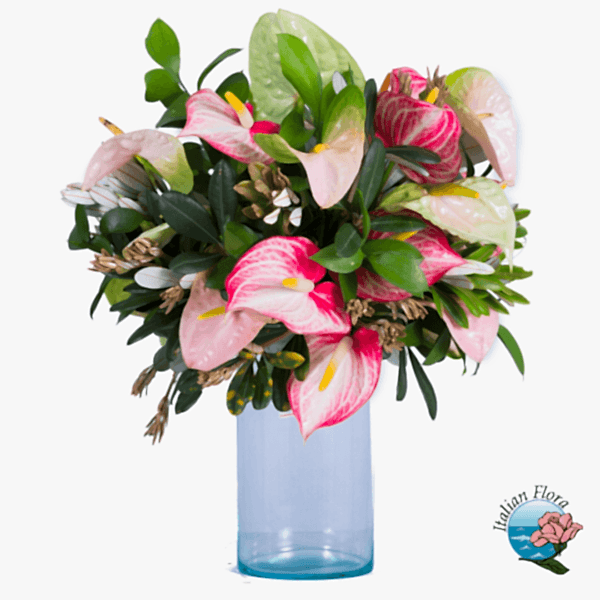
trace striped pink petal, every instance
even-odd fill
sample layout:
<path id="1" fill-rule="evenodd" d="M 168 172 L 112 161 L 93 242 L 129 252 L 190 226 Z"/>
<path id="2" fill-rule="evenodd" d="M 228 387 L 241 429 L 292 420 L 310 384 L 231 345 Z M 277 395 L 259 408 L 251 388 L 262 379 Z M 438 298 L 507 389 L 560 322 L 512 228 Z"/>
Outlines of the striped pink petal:
<path id="1" fill-rule="evenodd" d="M 449 270 L 467 262 L 459 254 L 452 250 L 443 232 L 435 226 L 427 222 L 426 226 L 405 241 L 419 250 L 424 258 L 420 266 L 424 273 L 429 286 L 441 279 Z M 358 297 L 370 299 L 381 302 L 395 301 L 407 298 L 411 295 L 378 275 L 362 267 L 356 271 L 358 284 L 357 293 Z M 380 233 L 372 231 L 369 235 L 370 239 L 378 239 L 393 237 L 394 233 Z"/>
<path id="2" fill-rule="evenodd" d="M 187 193 L 193 188 L 193 175 L 187 162 L 183 145 L 176 137 L 157 130 L 139 130 L 115 136 L 103 143 L 93 156 L 87 168 L 82 189 L 87 190 L 91 188 L 100 180 L 121 168 L 137 155 L 142 157 L 150 162 L 169 183 L 174 190 Z"/>
<path id="3" fill-rule="evenodd" d="M 402 171 L 412 180 L 420 184 L 427 183 L 433 184 L 449 182 L 455 179 L 461 166 L 461 157 L 459 145 L 461 130 L 459 119 L 451 108 L 446 104 L 442 109 L 428 102 L 422 101 L 400 93 L 384 92 L 378 96 L 375 118 L 375 131 L 386 147 L 405 145 L 419 146 L 437 153 L 441 159 L 441 163 L 425 165 L 430 176 L 426 177 L 400 164 Z"/>
<path id="4" fill-rule="evenodd" d="M 251 129 L 247 129 L 241 125 L 236 112 L 229 104 L 213 91 L 208 89 L 202 89 L 190 96 L 186 103 L 187 119 L 185 127 L 181 131 L 177 137 L 195 136 L 199 137 L 221 152 L 243 163 L 260 162 L 267 164 L 274 162 L 272 158 L 268 155 L 254 142 Z M 259 131 L 265 125 L 257 127 Z"/>
<path id="5" fill-rule="evenodd" d="M 310 369 L 304 381 L 298 381 L 293 374 L 289 379 L 287 390 L 291 408 L 298 421 L 304 441 L 318 428 L 334 425 L 348 418 L 358 410 L 368 401 L 376 387 L 379 378 L 382 356 L 382 352 L 377 332 L 362 327 L 351 336 L 351 347 L 339 365 L 329 385 L 321 392 L 319 387 L 329 363 L 337 347 L 346 335 L 307 335 L 306 340 L 310 355 Z"/>
<path id="6" fill-rule="evenodd" d="M 314 243 L 303 237 L 274 236 L 260 242 L 247 251 L 238 261 L 235 267 L 226 280 L 226 289 L 229 296 L 228 310 L 251 309 L 281 321 L 294 333 L 347 333 L 350 328 L 350 319 L 345 311 L 340 289 L 334 284 L 329 282 L 316 285 L 312 291 L 300 291 L 284 286 L 282 282 L 288 279 L 298 279 L 307 280 L 315 284 L 325 276 L 326 269 L 309 258 L 319 250 Z"/>
<path id="7" fill-rule="evenodd" d="M 213 369 L 233 358 L 246 346 L 251 342 L 264 325 L 266 320 L 264 316 L 252 310 L 238 310 L 199 320 L 198 316 L 216 308 L 226 306 L 219 291 L 205 287 L 207 271 L 198 274 L 192 286 L 190 296 L 184 308 L 179 329 L 180 341 L 183 358 L 187 367 L 204 371 Z"/>
<path id="8" fill-rule="evenodd" d="M 465 312 L 468 320 L 468 328 L 464 328 L 454 322 L 454 321 L 444 309 L 443 314 L 443 319 L 449 329 L 452 336 L 458 345 L 465 353 L 469 357 L 479 363 L 484 359 L 493 344 L 498 332 L 499 324 L 499 314 L 491 309 L 489 315 L 484 315 L 477 317 L 470 313 L 462 301 L 457 302 Z"/>
<path id="9" fill-rule="evenodd" d="M 395 94 L 401 93 L 401 88 L 399 79 L 402 74 L 410 76 L 411 82 L 411 97 L 415 99 L 419 99 L 419 94 L 424 91 L 427 85 L 427 79 L 423 77 L 413 69 L 408 67 L 403 67 L 392 70 L 390 74 L 390 91 Z"/>

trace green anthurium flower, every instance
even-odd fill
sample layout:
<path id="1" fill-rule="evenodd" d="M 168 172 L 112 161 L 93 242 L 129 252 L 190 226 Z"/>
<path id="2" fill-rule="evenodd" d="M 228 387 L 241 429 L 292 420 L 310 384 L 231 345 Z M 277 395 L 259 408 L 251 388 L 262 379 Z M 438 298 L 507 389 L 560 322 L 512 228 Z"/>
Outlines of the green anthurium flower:
<path id="1" fill-rule="evenodd" d="M 257 117 L 280 123 L 293 107 L 297 97 L 297 92 L 283 74 L 278 58 L 279 54 L 277 35 L 283 33 L 290 34 L 302 39 L 306 43 L 316 62 L 321 75 L 323 87 L 331 82 L 335 71 L 342 73 L 351 72 L 354 83 L 362 90 L 365 84 L 365 79 L 358 65 L 345 48 L 312 22 L 299 15 L 281 9 L 276 13 L 267 13 L 260 18 L 253 30 L 249 46 L 249 69 L 252 96 L 257 106 Z"/>
<path id="2" fill-rule="evenodd" d="M 490 179 L 481 177 L 473 177 L 447 184 L 427 187 L 427 195 L 401 204 L 403 208 L 412 210 L 420 214 L 426 219 L 441 228 L 469 242 L 493 243 L 504 249 L 511 265 L 515 239 L 516 223 L 513 210 L 500 184 Z"/>

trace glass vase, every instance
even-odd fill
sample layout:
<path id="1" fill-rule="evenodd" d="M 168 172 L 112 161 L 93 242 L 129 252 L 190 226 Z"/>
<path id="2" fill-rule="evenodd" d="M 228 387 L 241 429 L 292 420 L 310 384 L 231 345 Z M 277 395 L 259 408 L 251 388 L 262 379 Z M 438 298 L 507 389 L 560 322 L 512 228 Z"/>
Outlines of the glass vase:
<path id="1" fill-rule="evenodd" d="M 238 568 L 241 573 L 262 577 L 284 579 L 320 579 L 357 576 L 370 572 L 373 567 L 373 516 L 369 401 L 360 410 L 342 423 L 316 430 L 304 444 L 295 416 L 284 416 L 271 405 L 262 410 L 254 410 L 250 405 L 237 419 L 238 531 Z"/>

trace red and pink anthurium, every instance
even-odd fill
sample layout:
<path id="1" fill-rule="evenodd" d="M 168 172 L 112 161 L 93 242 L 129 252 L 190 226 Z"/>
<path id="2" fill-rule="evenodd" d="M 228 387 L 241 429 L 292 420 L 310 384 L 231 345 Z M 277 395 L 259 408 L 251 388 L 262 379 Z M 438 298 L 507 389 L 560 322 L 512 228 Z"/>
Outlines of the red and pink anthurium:
<path id="1" fill-rule="evenodd" d="M 186 125 L 177 137 L 195 136 L 200 137 L 221 152 L 243 163 L 260 162 L 266 164 L 273 162 L 273 158 L 264 152 L 254 141 L 254 135 L 258 133 L 269 134 L 279 133 L 280 125 L 269 121 L 254 121 L 252 107 L 249 103 L 244 104 L 231 92 L 226 92 L 224 100 L 212 90 L 202 89 L 190 96 L 186 103 L 187 118 Z"/>
<path id="2" fill-rule="evenodd" d="M 183 146 L 176 137 L 157 130 L 142 130 L 125 133 L 119 133 L 118 128 L 112 126 L 111 130 L 118 134 L 102 144 L 92 157 L 85 173 L 82 189 L 89 190 L 99 181 L 125 165 L 136 156 L 140 156 L 152 164 L 170 185 L 172 190 L 184 193 L 190 192 L 193 186 L 193 174 L 188 164 Z"/>
<path id="3" fill-rule="evenodd" d="M 301 433 L 305 441 L 316 429 L 339 423 L 349 417 L 362 407 L 370 398 L 378 382 L 381 367 L 382 353 L 378 335 L 375 331 L 365 328 L 360 328 L 353 334 L 307 335 L 306 340 L 310 355 L 310 369 L 305 379 L 301 382 L 292 374 L 288 382 L 287 390 L 291 408 L 298 421 Z"/>
<path id="4" fill-rule="evenodd" d="M 375 135 L 380 138 L 386 147 L 405 145 L 417 146 L 437 153 L 441 159 L 440 163 L 427 165 L 428 177 L 403 165 L 399 165 L 403 172 L 412 180 L 418 183 L 428 183 L 432 184 L 449 182 L 455 179 L 461 166 L 461 157 L 459 145 L 461 127 L 458 117 L 449 105 L 445 104 L 439 106 L 435 104 L 440 90 L 435 86 L 425 100 L 420 100 L 419 95 L 426 87 L 426 80 L 411 69 L 402 68 L 393 70 L 390 76 L 390 89 L 385 85 L 378 97 L 375 118 Z"/>
<path id="5" fill-rule="evenodd" d="M 226 311 L 226 304 L 218 290 L 207 288 L 205 284 L 207 271 L 197 274 L 192 286 L 190 296 L 184 308 L 179 329 L 181 347 L 183 359 L 187 367 L 204 371 L 213 369 L 233 358 L 254 339 L 267 320 L 262 314 L 250 309 Z"/>
<path id="6" fill-rule="evenodd" d="M 228 296 L 227 311 L 249 309 L 283 322 L 290 331 L 301 334 L 346 334 L 350 329 L 350 319 L 344 308 L 344 304 L 340 288 L 332 282 L 317 283 L 326 275 L 326 269 L 309 258 L 319 250 L 314 243 L 303 237 L 274 236 L 257 243 L 240 258 L 225 283 Z"/>
<path id="7" fill-rule="evenodd" d="M 378 239 L 391 238 L 405 241 L 419 250 L 424 258 L 420 266 L 424 273 L 428 284 L 431 285 L 439 280 L 454 268 L 464 264 L 468 262 L 451 248 L 442 230 L 425 220 L 425 228 L 412 234 L 406 234 L 382 233 L 374 231 L 369 232 L 369 239 Z M 411 294 L 389 282 L 380 276 L 362 267 L 356 271 L 358 285 L 357 295 L 362 298 L 368 298 L 380 302 L 396 301 L 408 298 Z M 403 211 L 406 215 L 417 216 L 410 211 Z M 374 215 L 381 214 L 375 211 Z"/>
<path id="8" fill-rule="evenodd" d="M 444 309 L 442 317 L 456 343 L 464 352 L 469 357 L 479 363 L 482 361 L 489 351 L 498 333 L 499 325 L 499 314 L 495 311 L 490 309 L 489 315 L 474 316 L 466 307 L 462 301 L 458 300 L 458 303 L 465 312 L 468 320 L 468 328 L 464 328 L 457 324 Z"/>

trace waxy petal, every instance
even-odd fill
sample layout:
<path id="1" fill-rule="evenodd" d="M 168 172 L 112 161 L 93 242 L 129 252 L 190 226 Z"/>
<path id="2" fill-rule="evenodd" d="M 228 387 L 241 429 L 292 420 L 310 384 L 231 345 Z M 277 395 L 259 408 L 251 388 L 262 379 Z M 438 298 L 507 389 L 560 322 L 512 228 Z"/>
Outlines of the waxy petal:
<path id="1" fill-rule="evenodd" d="M 502 247 L 505 251 L 510 262 L 512 262 L 516 227 L 514 212 L 500 185 L 489 178 L 474 177 L 454 182 L 455 184 L 479 192 L 479 198 L 449 195 L 439 196 L 425 196 L 406 202 L 403 206 L 414 211 L 441 228 L 467 241 L 474 242 L 494 243 Z"/>
<path id="2" fill-rule="evenodd" d="M 148 289 L 162 289 L 171 287 L 179 284 L 179 277 L 168 268 L 154 266 L 142 268 L 134 274 L 134 279 L 137 284 Z"/>
<path id="3" fill-rule="evenodd" d="M 368 401 L 376 387 L 379 378 L 382 356 L 382 352 L 377 332 L 362 327 L 352 337 L 352 345 L 338 367 L 330 383 L 322 392 L 319 388 L 326 370 L 333 355 L 344 335 L 305 336 L 310 355 L 310 369 L 304 381 L 298 381 L 293 374 L 289 379 L 287 390 L 291 408 L 299 423 L 302 436 L 306 440 L 316 429 L 336 424 L 351 416 Z"/>
<path id="4" fill-rule="evenodd" d="M 298 151 L 290 147 L 290 151 L 299 159 L 306 171 L 312 194 L 317 204 L 322 208 L 329 208 L 341 200 L 350 188 L 360 168 L 364 152 L 364 134 L 362 130 L 350 129 L 345 131 L 338 137 L 327 144 L 327 148 L 318 153 L 312 152 L 306 153 Z"/>
<path id="5" fill-rule="evenodd" d="M 140 130 L 115 136 L 103 143 L 93 156 L 87 168 L 82 189 L 88 190 L 103 178 L 124 166 L 136 155 L 148 160 L 158 171 L 170 185 L 173 190 L 185 193 L 190 192 L 193 186 L 193 174 L 188 164 L 183 146 L 177 138 L 161 131 L 153 130 Z"/>
<path id="6" fill-rule="evenodd" d="M 490 309 L 489 315 L 483 315 L 479 317 L 475 317 L 466 307 L 462 301 L 457 302 L 465 312 L 468 320 L 468 328 L 464 328 L 456 324 L 444 309 L 443 314 L 443 319 L 449 329 L 452 336 L 458 345 L 465 353 L 468 356 L 479 363 L 483 360 L 494 342 L 498 332 L 499 322 L 499 316 L 497 312 Z"/>
<path id="7" fill-rule="evenodd" d="M 205 286 L 207 271 L 198 274 L 192 286 L 190 296 L 184 308 L 181 319 L 179 332 L 182 355 L 187 367 L 204 371 L 213 369 L 237 356 L 240 351 L 251 342 L 267 321 L 263 315 L 252 310 L 240 310 L 198 320 L 198 316 L 212 310 L 226 305 L 218 290 L 210 289 Z"/>
<path id="8" fill-rule="evenodd" d="M 465 264 L 466 260 L 452 249 L 442 231 L 428 222 L 426 226 L 405 241 L 419 250 L 424 258 L 420 266 L 424 273 L 429 285 L 431 285 L 439 280 L 450 270 Z M 358 297 L 370 299 L 381 302 L 395 301 L 408 298 L 411 294 L 389 282 L 380 276 L 362 267 L 356 271 L 358 284 L 357 291 Z M 372 231 L 368 237 L 372 239 L 380 239 L 394 237 L 394 233 L 380 233 Z"/>
<path id="9" fill-rule="evenodd" d="M 326 272 L 325 268 L 309 258 L 320 249 L 307 238 L 276 236 L 266 239 L 255 245 L 241 257 L 225 282 L 227 292 L 229 296 L 228 310 L 253 309 L 263 314 L 281 321 L 294 333 L 347 333 L 350 329 L 350 320 L 344 309 L 344 305 L 339 288 L 330 282 L 317 285 L 309 292 L 302 292 L 282 286 L 283 279 L 302 279 L 316 283 L 324 277 Z"/>
<path id="10" fill-rule="evenodd" d="M 274 162 L 272 158 L 268 155 L 254 142 L 251 131 L 241 125 L 237 113 L 229 104 L 213 91 L 208 89 L 202 89 L 190 96 L 186 103 L 187 122 L 177 137 L 195 136 L 200 137 L 221 152 L 243 163 L 260 162 L 267 164 Z M 258 127 L 259 131 L 264 127 Z"/>
<path id="11" fill-rule="evenodd" d="M 407 67 L 403 67 L 392 70 L 390 74 L 390 91 L 395 94 L 401 93 L 401 88 L 399 79 L 401 75 L 409 75 L 411 80 L 411 92 L 410 96 L 415 99 L 419 99 L 420 93 L 424 91 L 427 85 L 427 79 L 421 76 L 418 72 L 411 68 Z"/>
<path id="12" fill-rule="evenodd" d="M 458 114 L 462 126 L 470 136 L 478 142 L 497 174 L 509 185 L 514 185 L 516 174 L 516 149 L 517 125 L 509 97 L 491 73 L 480 68 L 465 68 L 448 75 L 446 83 L 450 92 L 448 102 Z"/>
<path id="13" fill-rule="evenodd" d="M 458 173 L 462 162 L 459 144 L 461 129 L 459 118 L 447 104 L 442 109 L 428 102 L 422 101 L 400 93 L 383 92 L 378 98 L 375 116 L 375 131 L 386 147 L 405 145 L 419 146 L 437 153 L 441 159 L 441 163 L 425 165 L 430 176 L 425 176 L 399 164 L 402 171 L 412 180 L 420 184 L 427 183 L 435 184 L 453 181 Z"/>

